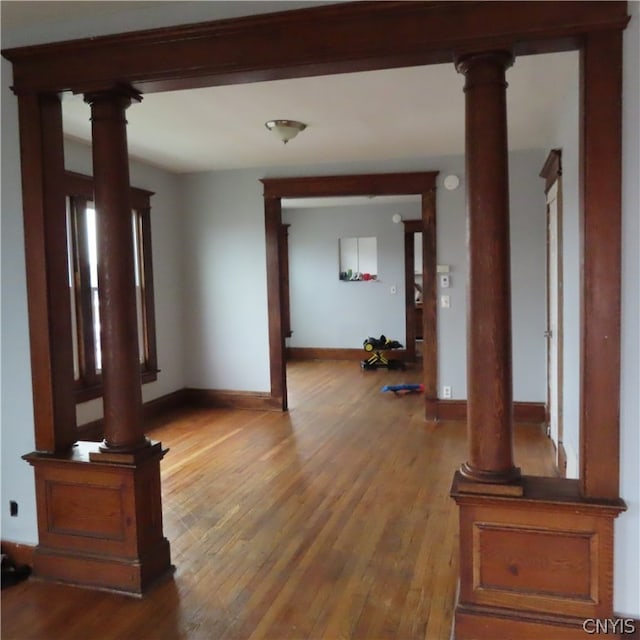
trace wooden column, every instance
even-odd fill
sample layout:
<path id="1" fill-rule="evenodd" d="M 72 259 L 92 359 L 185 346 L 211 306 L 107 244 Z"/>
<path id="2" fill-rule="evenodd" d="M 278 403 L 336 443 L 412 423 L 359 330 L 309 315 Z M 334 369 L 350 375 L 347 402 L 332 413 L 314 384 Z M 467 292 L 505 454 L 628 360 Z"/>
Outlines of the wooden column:
<path id="1" fill-rule="evenodd" d="M 466 115 L 466 164 L 469 273 L 468 284 L 467 351 L 469 460 L 461 467 L 461 474 L 469 480 L 486 483 L 507 483 L 519 478 L 519 470 L 513 464 L 510 264 L 508 161 L 505 70 L 514 62 L 510 52 L 498 51 L 462 57 L 457 62 L 457 70 L 465 75 Z"/>
<path id="2" fill-rule="evenodd" d="M 105 438 L 102 450 L 130 452 L 148 445 L 143 430 L 141 384 L 137 327 L 132 226 L 125 111 L 133 100 L 140 101 L 140 95 L 125 86 L 109 91 L 88 94 L 84 97 L 91 107 L 95 202 L 97 214 L 102 364 Z"/>

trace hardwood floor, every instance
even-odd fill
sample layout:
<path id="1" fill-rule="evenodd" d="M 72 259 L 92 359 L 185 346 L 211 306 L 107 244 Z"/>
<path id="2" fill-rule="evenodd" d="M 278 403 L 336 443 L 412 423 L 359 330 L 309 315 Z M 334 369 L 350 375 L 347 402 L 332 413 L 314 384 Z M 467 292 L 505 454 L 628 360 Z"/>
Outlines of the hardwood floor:
<path id="1" fill-rule="evenodd" d="M 290 411 L 286 413 L 227 410 L 185 410 L 155 426 L 150 435 L 170 448 L 162 466 L 165 534 L 171 543 L 175 575 L 141 600 L 31 580 L 2 592 L 2 639 L 7 640 L 163 639 L 242 640 L 345 639 L 449 640 L 457 579 L 457 510 L 448 495 L 453 472 L 466 457 L 465 424 L 450 422 L 430 425 L 422 420 L 422 396 L 380 393 L 381 385 L 419 380 L 419 372 L 361 371 L 356 362 L 293 362 L 288 369 Z M 538 428 L 529 425 L 516 427 L 516 461 L 526 473 L 550 473 L 550 444 Z"/>

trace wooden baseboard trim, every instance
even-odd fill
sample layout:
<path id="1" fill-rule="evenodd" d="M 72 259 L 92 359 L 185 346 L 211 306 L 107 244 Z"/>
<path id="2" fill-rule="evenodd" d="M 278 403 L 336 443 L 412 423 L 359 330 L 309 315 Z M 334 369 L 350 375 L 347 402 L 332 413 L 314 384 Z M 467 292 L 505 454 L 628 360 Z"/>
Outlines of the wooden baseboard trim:
<path id="1" fill-rule="evenodd" d="M 351 360 L 358 361 L 363 360 L 372 355 L 364 351 L 364 349 L 338 348 L 288 347 L 286 350 L 286 360 Z M 405 349 L 395 349 L 383 352 L 388 359 L 393 359 L 405 361 L 409 359 L 409 355 Z"/>
<path id="2" fill-rule="evenodd" d="M 266 392 L 219 390 L 189 388 L 184 390 L 186 394 L 188 405 L 203 408 L 226 408 L 269 411 L 282 411 L 282 402 L 277 398 L 272 397 L 270 393 Z"/>
<path id="3" fill-rule="evenodd" d="M 2 553 L 7 554 L 13 563 L 17 565 L 27 565 L 33 568 L 34 557 L 36 546 L 2 540 L 0 543 Z"/>
<path id="4" fill-rule="evenodd" d="M 151 400 L 143 404 L 143 418 L 146 423 L 159 418 L 186 405 L 189 401 L 187 389 L 180 389 Z M 103 429 L 103 419 L 100 418 L 78 427 L 78 439 L 86 441 L 102 441 L 104 432 Z"/>
<path id="5" fill-rule="evenodd" d="M 516 402 L 514 405 L 514 422 L 531 423 L 539 424 L 545 421 L 546 411 L 544 403 L 522 402 Z M 466 420 L 467 416 L 467 400 L 446 400 L 438 399 L 438 417 L 442 420 Z"/>

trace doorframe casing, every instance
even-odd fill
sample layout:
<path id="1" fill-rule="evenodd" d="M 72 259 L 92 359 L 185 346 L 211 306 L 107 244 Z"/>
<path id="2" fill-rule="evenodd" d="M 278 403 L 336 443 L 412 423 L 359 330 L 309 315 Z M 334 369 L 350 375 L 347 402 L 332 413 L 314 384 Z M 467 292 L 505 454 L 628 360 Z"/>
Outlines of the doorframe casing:
<path id="1" fill-rule="evenodd" d="M 555 462 L 559 477 L 566 477 L 567 457 L 563 442 L 563 341 L 564 337 L 563 322 L 563 222 L 562 177 L 562 153 L 560 149 L 552 149 L 549 154 L 542 168 L 539 176 L 545 180 L 544 190 L 546 201 L 546 223 L 547 265 L 546 288 L 547 312 L 547 331 L 551 331 L 551 297 L 550 262 L 553 258 L 556 262 L 557 284 L 557 323 L 556 327 L 557 371 L 556 382 L 558 386 L 557 399 L 558 406 L 557 411 L 558 420 L 557 429 L 556 458 Z M 554 184 L 557 184 L 556 203 L 556 253 L 552 256 L 550 224 L 551 220 L 548 195 Z M 547 343 L 547 425 L 551 426 L 551 412 L 552 392 L 550 384 L 551 350 L 550 342 Z"/>
<path id="2" fill-rule="evenodd" d="M 261 180 L 263 187 L 267 267 L 267 287 L 269 334 L 270 374 L 270 391 L 271 401 L 283 410 L 287 409 L 286 361 L 283 319 L 284 304 L 281 284 L 283 273 L 280 230 L 282 223 L 282 198 L 288 198 L 385 195 L 421 195 L 421 228 L 423 235 L 423 267 L 425 286 L 423 290 L 423 332 L 425 348 L 423 356 L 423 378 L 425 405 L 425 419 L 436 420 L 438 416 L 437 387 L 437 317 L 436 294 L 436 214 L 435 183 L 438 171 L 424 172 L 363 174 L 293 178 L 265 178 Z"/>

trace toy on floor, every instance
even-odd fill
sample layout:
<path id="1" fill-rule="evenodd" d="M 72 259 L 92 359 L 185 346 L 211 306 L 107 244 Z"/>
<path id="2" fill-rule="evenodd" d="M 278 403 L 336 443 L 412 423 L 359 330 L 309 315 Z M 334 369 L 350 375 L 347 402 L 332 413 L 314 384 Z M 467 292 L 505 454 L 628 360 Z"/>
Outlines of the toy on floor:
<path id="1" fill-rule="evenodd" d="M 386 385 L 381 388 L 381 391 L 384 392 L 390 391 L 394 393 L 394 395 L 399 396 L 408 394 L 413 393 L 421 393 L 424 389 L 424 384 L 398 384 L 396 385 Z"/>
<path id="2" fill-rule="evenodd" d="M 380 368 L 397 369 L 406 369 L 405 365 L 401 360 L 389 359 L 381 353 L 383 351 L 397 349 L 404 347 L 398 341 L 388 339 L 382 334 L 379 338 L 368 337 L 363 343 L 363 347 L 366 352 L 372 354 L 366 359 L 361 361 L 361 366 L 363 370 L 368 370 Z"/>

